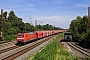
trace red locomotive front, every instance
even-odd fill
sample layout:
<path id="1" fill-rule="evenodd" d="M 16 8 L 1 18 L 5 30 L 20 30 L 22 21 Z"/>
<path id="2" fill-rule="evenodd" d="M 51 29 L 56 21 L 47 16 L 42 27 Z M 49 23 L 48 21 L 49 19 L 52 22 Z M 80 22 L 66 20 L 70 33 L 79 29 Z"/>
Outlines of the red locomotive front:
<path id="1" fill-rule="evenodd" d="M 33 32 L 29 32 L 31 33 L 18 33 L 17 38 L 17 43 L 26 43 L 28 41 L 36 39 L 36 34 Z"/>
<path id="2" fill-rule="evenodd" d="M 17 38 L 17 42 L 20 43 L 24 42 L 24 33 L 18 33 Z"/>

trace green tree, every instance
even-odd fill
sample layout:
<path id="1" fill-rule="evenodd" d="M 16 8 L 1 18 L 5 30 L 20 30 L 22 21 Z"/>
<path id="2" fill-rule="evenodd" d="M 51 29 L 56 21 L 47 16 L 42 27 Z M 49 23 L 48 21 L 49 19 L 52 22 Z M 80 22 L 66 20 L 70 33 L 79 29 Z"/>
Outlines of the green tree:
<path id="1" fill-rule="evenodd" d="M 83 16 L 83 18 L 81 18 L 80 16 L 77 16 L 77 18 L 74 20 L 72 20 L 70 25 L 70 31 L 71 31 L 75 38 L 78 38 L 79 41 L 80 42 L 80 44 L 83 44 L 84 46 L 86 46 L 86 39 L 88 41 L 89 38 L 88 37 L 89 37 L 89 31 L 87 32 L 88 17 L 87 16 Z M 88 38 L 88 39 L 87 39 Z"/>
<path id="2" fill-rule="evenodd" d="M 7 12 L 6 10 L 3 14 L 5 20 L 6 18 L 7 20 Z"/>
<path id="3" fill-rule="evenodd" d="M 24 26 L 24 31 L 27 32 L 34 31 L 34 26 L 29 23 L 25 23 Z"/>
<path id="4" fill-rule="evenodd" d="M 17 33 L 16 29 L 12 28 L 9 28 L 7 31 L 8 35 L 16 34 Z"/>

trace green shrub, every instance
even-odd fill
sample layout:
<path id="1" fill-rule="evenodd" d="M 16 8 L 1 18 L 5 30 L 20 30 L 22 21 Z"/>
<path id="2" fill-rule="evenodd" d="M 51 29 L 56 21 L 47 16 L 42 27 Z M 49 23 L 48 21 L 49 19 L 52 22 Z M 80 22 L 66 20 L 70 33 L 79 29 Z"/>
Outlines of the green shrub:
<path id="1" fill-rule="evenodd" d="M 16 36 L 17 35 L 11 34 L 13 35 L 8 35 L 4 36 L 4 41 L 13 40 L 15 40 Z"/>

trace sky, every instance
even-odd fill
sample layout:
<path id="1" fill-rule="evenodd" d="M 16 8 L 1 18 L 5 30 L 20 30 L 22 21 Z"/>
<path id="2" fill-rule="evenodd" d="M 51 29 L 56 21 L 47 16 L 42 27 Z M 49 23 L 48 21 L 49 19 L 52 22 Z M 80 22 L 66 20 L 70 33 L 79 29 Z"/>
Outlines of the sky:
<path id="1" fill-rule="evenodd" d="M 0 0 L 0 8 L 3 9 L 3 10 L 8 12 L 9 13 L 12 9 L 17 17 L 18 15 L 18 17 L 24 19 L 21 21 L 31 23 L 34 25 L 35 25 L 35 20 L 37 20 L 37 24 L 43 25 L 44 24 L 48 24 L 58 27 L 66 29 L 68 29 L 70 24 L 72 20 L 76 18 L 78 16 L 84 17 L 82 16 L 87 15 L 88 15 L 88 8 L 90 5 L 90 0 Z"/>

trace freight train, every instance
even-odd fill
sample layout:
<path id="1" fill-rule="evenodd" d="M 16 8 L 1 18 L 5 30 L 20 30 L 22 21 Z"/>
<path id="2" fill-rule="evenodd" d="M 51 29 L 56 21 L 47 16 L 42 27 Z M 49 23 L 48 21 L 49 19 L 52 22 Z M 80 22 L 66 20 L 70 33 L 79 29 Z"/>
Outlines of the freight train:
<path id="1" fill-rule="evenodd" d="M 24 44 L 29 41 L 32 41 L 33 40 L 42 38 L 48 36 L 59 33 L 64 32 L 66 32 L 66 30 L 50 30 L 46 31 L 38 31 L 26 33 L 25 32 L 23 33 L 18 33 L 17 37 L 16 41 L 17 39 L 17 44 Z"/>

